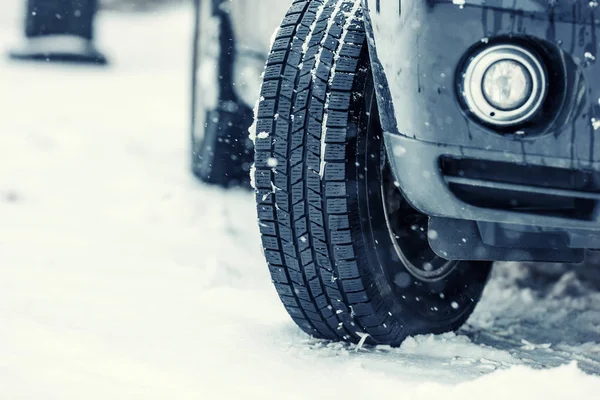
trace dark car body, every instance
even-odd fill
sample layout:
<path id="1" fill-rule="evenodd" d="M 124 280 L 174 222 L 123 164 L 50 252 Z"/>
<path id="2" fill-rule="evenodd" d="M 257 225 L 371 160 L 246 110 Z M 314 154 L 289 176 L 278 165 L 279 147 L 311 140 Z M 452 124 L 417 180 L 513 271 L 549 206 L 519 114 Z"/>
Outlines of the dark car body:
<path id="1" fill-rule="evenodd" d="M 600 67 L 597 61 L 600 14 L 597 3 L 586 0 L 553 1 L 539 0 L 512 1 L 502 0 L 365 0 L 367 11 L 367 31 L 380 112 L 388 156 L 402 192 L 414 207 L 430 216 L 430 229 L 436 233 L 431 245 L 439 255 L 453 259 L 577 261 L 583 259 L 584 248 L 600 248 L 600 141 L 596 137 L 600 132 Z M 535 118 L 514 128 L 494 127 L 474 117 L 462 98 L 461 87 L 465 66 L 478 50 L 495 43 L 505 43 L 533 47 L 548 70 L 548 94 L 541 110 Z"/>

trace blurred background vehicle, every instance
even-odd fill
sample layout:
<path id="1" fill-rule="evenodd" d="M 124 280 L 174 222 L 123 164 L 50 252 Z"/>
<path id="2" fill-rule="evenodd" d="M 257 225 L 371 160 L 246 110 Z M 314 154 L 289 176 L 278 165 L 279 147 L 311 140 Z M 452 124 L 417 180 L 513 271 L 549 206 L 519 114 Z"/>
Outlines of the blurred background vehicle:
<path id="1" fill-rule="evenodd" d="M 103 65 L 107 63 L 107 59 L 96 47 L 94 41 L 94 21 L 98 7 L 98 0 L 27 0 L 24 14 L 25 40 L 21 45 L 10 52 L 11 58 L 25 60 L 35 60 L 49 62 L 74 62 Z"/>

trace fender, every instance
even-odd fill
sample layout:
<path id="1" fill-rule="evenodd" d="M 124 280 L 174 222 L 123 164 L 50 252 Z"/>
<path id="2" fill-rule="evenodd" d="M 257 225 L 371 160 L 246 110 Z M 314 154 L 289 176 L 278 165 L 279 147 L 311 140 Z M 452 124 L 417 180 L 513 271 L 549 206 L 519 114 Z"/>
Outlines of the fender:
<path id="1" fill-rule="evenodd" d="M 392 95 L 383 65 L 378 55 L 375 33 L 371 16 L 372 10 L 376 14 L 381 13 L 381 7 L 380 0 L 361 0 L 363 4 L 363 10 L 366 34 L 368 45 L 372 71 L 375 85 L 381 126 L 384 132 L 391 132 L 398 133 L 398 129 Z M 387 38 L 378 38 L 377 39 L 387 43 L 392 42 Z M 401 7 L 398 1 L 396 13 L 398 13 Z M 372 3 L 374 7 L 373 10 L 369 7 Z"/>

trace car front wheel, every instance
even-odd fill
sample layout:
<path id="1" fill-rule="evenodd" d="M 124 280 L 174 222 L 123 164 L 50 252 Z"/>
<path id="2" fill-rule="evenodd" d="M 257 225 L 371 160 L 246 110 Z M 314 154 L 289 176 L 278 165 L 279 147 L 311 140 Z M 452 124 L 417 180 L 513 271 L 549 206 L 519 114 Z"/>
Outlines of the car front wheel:
<path id="1" fill-rule="evenodd" d="M 403 197 L 389 169 L 383 144 L 360 4 L 351 0 L 294 1 L 277 34 L 269 57 L 262 87 L 262 96 L 257 113 L 254 176 L 258 214 L 264 252 L 277 291 L 290 316 L 304 331 L 319 338 L 357 342 L 364 338 L 370 343 L 398 345 L 409 335 L 444 332 L 457 329 L 466 321 L 481 296 L 491 268 L 491 263 L 449 261 L 436 256 L 428 244 L 427 217 L 413 209 Z"/>

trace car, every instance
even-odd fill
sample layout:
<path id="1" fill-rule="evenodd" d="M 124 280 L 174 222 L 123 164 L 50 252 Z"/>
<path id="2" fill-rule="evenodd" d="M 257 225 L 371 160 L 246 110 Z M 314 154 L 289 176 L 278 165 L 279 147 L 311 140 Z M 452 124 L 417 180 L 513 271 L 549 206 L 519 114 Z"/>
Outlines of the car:
<path id="1" fill-rule="evenodd" d="M 300 328 L 315 338 L 397 346 L 408 336 L 457 330 L 470 316 L 482 294 L 494 261 L 582 263 L 587 250 L 600 249 L 600 112 L 600 65 L 596 62 L 600 29 L 599 3 L 582 0 L 565 2 L 488 0 L 297 0 L 288 2 L 289 7 L 273 37 L 262 80 L 251 133 L 255 155 L 251 175 L 264 254 L 275 287 L 286 310 Z"/>
<path id="2" fill-rule="evenodd" d="M 253 161 L 253 148 L 247 132 L 255 117 L 253 111 L 260 88 L 261 76 L 269 50 L 271 37 L 291 3 L 285 1 L 267 0 L 256 1 L 248 0 L 195 0 L 195 23 L 192 55 L 192 77 L 191 142 L 190 149 L 191 171 L 204 183 L 228 187 L 235 186 L 249 186 L 249 171 Z"/>

